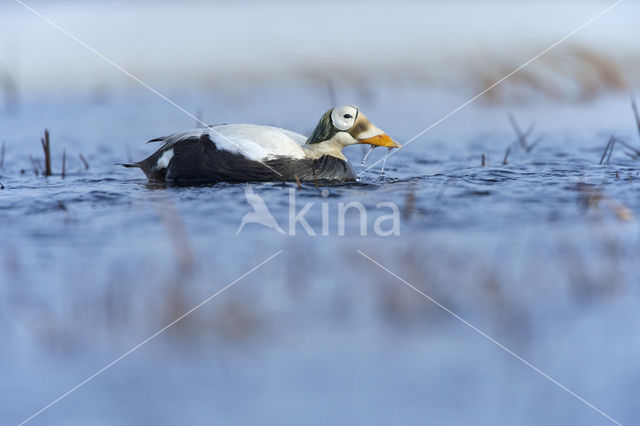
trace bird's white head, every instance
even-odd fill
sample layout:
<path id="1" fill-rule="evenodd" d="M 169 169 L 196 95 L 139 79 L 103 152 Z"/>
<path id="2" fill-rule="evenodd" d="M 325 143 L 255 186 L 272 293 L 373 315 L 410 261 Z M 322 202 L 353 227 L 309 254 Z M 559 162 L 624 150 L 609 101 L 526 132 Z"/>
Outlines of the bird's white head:
<path id="1" fill-rule="evenodd" d="M 391 148 L 400 148 L 399 144 L 392 139 L 383 131 L 371 123 L 365 115 L 355 106 L 349 105 L 330 109 L 323 115 L 311 135 L 307 140 L 306 145 L 316 152 L 329 154 L 341 158 L 345 158 L 340 151 L 346 146 L 357 144 L 366 144 Z"/>

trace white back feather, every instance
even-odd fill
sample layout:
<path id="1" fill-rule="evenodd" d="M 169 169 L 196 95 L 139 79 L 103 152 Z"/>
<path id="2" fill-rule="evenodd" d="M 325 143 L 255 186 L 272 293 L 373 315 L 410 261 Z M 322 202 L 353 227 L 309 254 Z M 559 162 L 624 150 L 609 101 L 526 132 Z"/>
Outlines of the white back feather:
<path id="1" fill-rule="evenodd" d="M 229 125 L 219 125 L 209 129 L 209 136 L 218 149 L 241 154 L 250 159 L 258 161 L 263 161 L 279 156 L 285 156 L 300 159 L 305 158 L 305 151 L 301 146 L 306 142 L 306 136 L 284 129 L 268 126 L 245 124 L 231 124 Z"/>

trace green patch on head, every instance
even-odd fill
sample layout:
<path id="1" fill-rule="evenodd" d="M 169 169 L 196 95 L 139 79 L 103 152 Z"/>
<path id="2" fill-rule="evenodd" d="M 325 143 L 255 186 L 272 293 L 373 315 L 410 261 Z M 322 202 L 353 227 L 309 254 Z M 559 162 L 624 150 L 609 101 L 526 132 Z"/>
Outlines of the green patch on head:
<path id="1" fill-rule="evenodd" d="M 323 114 L 314 130 L 305 143 L 310 144 L 314 144 L 322 142 L 331 139 L 338 131 L 334 126 L 332 122 L 331 115 L 334 109 L 332 108 Z"/>

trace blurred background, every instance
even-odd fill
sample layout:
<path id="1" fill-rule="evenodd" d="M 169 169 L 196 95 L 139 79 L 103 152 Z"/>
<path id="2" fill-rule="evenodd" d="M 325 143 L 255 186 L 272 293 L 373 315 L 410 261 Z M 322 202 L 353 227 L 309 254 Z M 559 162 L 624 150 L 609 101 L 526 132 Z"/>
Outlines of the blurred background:
<path id="1" fill-rule="evenodd" d="M 145 140 L 198 126 L 197 122 L 107 62 L 112 61 L 206 123 L 265 123 L 309 134 L 324 111 L 338 104 L 356 104 L 377 125 L 403 144 L 613 4 L 607 1 L 479 2 L 174 2 L 26 1 L 42 16 L 11 0 L 0 4 L 0 283 L 0 417 L 5 424 L 19 423 L 262 261 L 283 249 L 283 253 L 32 420 L 32 424 L 460 424 L 607 424 L 612 422 L 497 347 L 356 252 L 366 253 L 623 424 L 631 424 L 640 413 L 636 402 L 640 384 L 638 217 L 640 210 L 638 160 L 640 137 L 630 100 L 640 83 L 639 3 L 627 0 L 390 157 L 382 172 L 378 149 L 361 165 L 364 152 L 358 146 L 344 150 L 361 180 L 356 184 L 324 188 L 307 185 L 295 190 L 299 208 L 314 202 L 306 218 L 319 235 L 322 224 L 321 202 L 329 205 L 331 229 L 329 237 L 310 237 L 301 229 L 289 237 L 252 223 L 235 235 L 248 206 L 242 185 L 181 188 L 149 186 L 139 171 L 117 168 L 114 163 L 141 159 L 155 150 Z M 280 225 L 287 229 L 291 184 L 267 183 L 253 185 Z M 379 202 L 394 202 L 401 210 L 400 237 L 375 237 L 372 228 Z M 356 213 L 347 216 L 346 236 L 337 235 L 337 203 L 362 202 L 371 214 L 365 238 Z M 52 176 L 44 177 L 45 159 L 39 138 L 50 131 Z M 87 45 L 82 47 L 43 16 Z M 612 135 L 621 141 L 605 152 Z"/>
<path id="2" fill-rule="evenodd" d="M 56 2 L 33 1 L 28 3 L 49 19 L 150 85 L 205 90 L 227 90 L 241 94 L 251 90 L 251 85 L 276 84 L 290 85 L 292 81 L 322 82 L 333 81 L 364 89 L 370 83 L 383 81 L 394 85 L 427 85 L 479 91 L 511 71 L 592 18 L 611 3 L 600 1 L 578 2 L 529 2 L 523 5 L 497 1 L 489 2 L 328 2 L 324 4 L 307 1 L 264 3 L 247 1 L 235 2 Z M 8 2 L 3 8 L 2 64 L 4 73 L 27 94 L 36 91 L 98 91 L 124 87 L 138 88 L 135 82 L 17 3 Z M 636 3 L 630 1 L 615 13 L 607 14 L 534 63 L 505 86 L 527 83 L 548 96 L 589 98 L 601 92 L 637 82 L 638 54 L 634 44 Z M 497 97 L 504 87 L 488 97 Z"/>

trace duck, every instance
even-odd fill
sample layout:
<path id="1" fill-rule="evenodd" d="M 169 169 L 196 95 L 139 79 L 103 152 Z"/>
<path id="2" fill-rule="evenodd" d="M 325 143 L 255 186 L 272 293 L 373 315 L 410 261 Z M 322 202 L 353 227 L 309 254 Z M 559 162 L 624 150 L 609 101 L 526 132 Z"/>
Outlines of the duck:
<path id="1" fill-rule="evenodd" d="M 323 114 L 309 137 L 289 130 L 271 126 L 248 124 L 222 124 L 193 129 L 150 140 L 149 142 L 161 142 L 160 147 L 152 154 L 139 162 L 118 164 L 127 167 L 141 168 L 149 181 L 179 184 L 203 184 L 223 182 L 235 183 L 261 181 L 315 182 L 324 181 L 339 183 L 356 181 L 356 176 L 342 151 L 345 147 L 358 144 L 367 144 L 372 147 L 401 148 L 399 144 L 372 123 L 356 106 L 348 105 L 329 109 Z"/>

